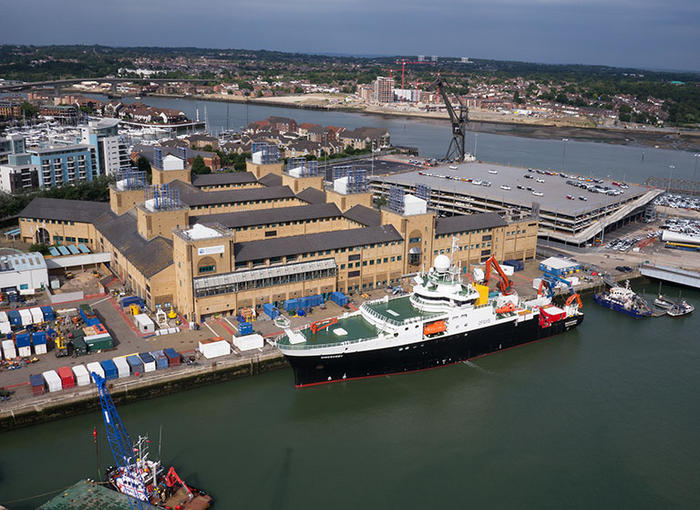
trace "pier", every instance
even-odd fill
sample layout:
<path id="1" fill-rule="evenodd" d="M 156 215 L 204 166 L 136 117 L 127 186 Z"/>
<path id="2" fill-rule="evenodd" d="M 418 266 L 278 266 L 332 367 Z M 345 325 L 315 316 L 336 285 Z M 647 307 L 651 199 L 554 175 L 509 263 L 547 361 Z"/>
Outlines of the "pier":
<path id="1" fill-rule="evenodd" d="M 644 277 L 652 278 L 700 289 L 700 272 L 677 268 L 645 263 L 640 266 L 640 272 Z"/>

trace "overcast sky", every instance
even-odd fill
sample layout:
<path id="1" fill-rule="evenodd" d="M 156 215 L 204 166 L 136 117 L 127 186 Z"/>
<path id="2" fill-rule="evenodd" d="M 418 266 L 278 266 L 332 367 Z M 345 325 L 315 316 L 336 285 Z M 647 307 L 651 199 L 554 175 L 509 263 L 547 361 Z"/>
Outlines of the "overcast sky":
<path id="1" fill-rule="evenodd" d="M 430 55 L 459 56 L 554 63 L 578 63 L 653 68 L 700 70 L 700 0 L 206 0 L 0 0 L 0 42 L 22 44 L 99 44 L 119 46 L 184 46 L 281 50 L 314 53 Z"/>

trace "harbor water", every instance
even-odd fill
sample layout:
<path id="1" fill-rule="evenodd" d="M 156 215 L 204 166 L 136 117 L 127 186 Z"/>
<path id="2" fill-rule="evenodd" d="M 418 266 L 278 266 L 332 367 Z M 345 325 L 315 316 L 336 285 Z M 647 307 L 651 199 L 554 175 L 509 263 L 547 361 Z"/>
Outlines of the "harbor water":
<path id="1" fill-rule="evenodd" d="M 528 126 L 490 125 L 489 129 L 494 129 L 504 134 L 471 131 L 467 134 L 466 149 L 484 161 L 516 166 L 557 169 L 572 173 L 642 183 L 651 176 L 692 179 L 696 171 L 696 159 L 692 152 L 640 146 L 605 143 L 603 133 L 599 141 L 581 141 L 571 138 L 564 142 L 556 129 L 549 130 L 554 139 L 531 138 L 523 135 L 534 130 Z M 191 119 L 205 120 L 210 132 L 217 133 L 227 129 L 238 131 L 251 122 L 274 116 L 290 117 L 301 123 L 305 122 L 344 127 L 348 129 L 364 126 L 384 128 L 390 130 L 392 143 L 399 146 L 417 147 L 421 156 L 443 158 L 451 136 L 450 124 L 446 121 L 334 111 L 322 111 L 271 106 L 178 98 L 144 97 L 138 101 L 154 106 L 176 109 L 183 112 Z M 122 98 L 123 102 L 135 102 L 134 98 Z M 595 137 L 595 131 L 587 132 L 587 137 Z M 93 95 L 106 102 L 107 96 Z"/>
<path id="2" fill-rule="evenodd" d="M 157 454 L 162 426 L 162 460 L 175 465 L 184 479 L 213 493 L 217 508 L 307 509 L 312 508 L 633 508 L 637 509 L 700 508 L 700 407 L 697 399 L 700 386 L 700 312 L 681 318 L 634 319 L 598 306 L 588 296 L 584 301 L 585 321 L 578 329 L 556 337 L 464 363 L 424 372 L 295 390 L 291 368 L 122 406 L 118 409 L 133 438 L 140 433 L 150 434 L 152 454 Z M 98 426 L 101 468 L 112 462 L 99 412 L 0 434 L 0 503 L 17 510 L 34 508 L 51 496 L 15 503 L 11 501 L 63 488 L 82 478 L 98 476 L 92 426 Z M 682 296 L 699 308 L 700 292 L 684 289 Z M 676 297 L 679 288 L 665 284 L 664 293 Z M 657 283 L 646 284 L 647 298 L 656 293 Z"/>

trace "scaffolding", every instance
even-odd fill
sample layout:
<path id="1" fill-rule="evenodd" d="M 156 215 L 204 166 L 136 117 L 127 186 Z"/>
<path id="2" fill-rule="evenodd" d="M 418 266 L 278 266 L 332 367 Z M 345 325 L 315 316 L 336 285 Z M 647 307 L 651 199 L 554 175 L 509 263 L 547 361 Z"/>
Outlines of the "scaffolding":
<path id="1" fill-rule="evenodd" d="M 121 190 L 128 190 L 143 189 L 146 185 L 146 176 L 145 172 L 129 168 L 125 168 L 117 171 L 115 176 L 117 188 Z"/>
<path id="2" fill-rule="evenodd" d="M 144 191 L 145 195 L 145 203 L 147 208 L 152 211 L 170 210 L 182 208 L 183 206 L 179 199 L 179 190 L 170 188 L 167 183 L 160 185 L 153 185 L 146 187 Z"/>
<path id="3" fill-rule="evenodd" d="M 163 158 L 162 149 L 159 147 L 154 147 L 154 166 L 158 169 L 163 169 Z"/>
<path id="4" fill-rule="evenodd" d="M 188 148 L 186 147 L 178 147 L 178 152 L 181 158 L 187 163 L 188 155 Z"/>
<path id="5" fill-rule="evenodd" d="M 416 184 L 416 196 L 426 201 L 426 203 L 429 207 L 430 203 L 430 200 L 432 189 L 428 186 L 424 184 Z"/>
<path id="6" fill-rule="evenodd" d="M 360 193 L 368 191 L 367 169 L 349 165 L 347 166 L 341 166 L 333 167 L 333 181 L 346 177 L 347 177 L 347 182 L 346 193 Z"/>
<path id="7" fill-rule="evenodd" d="M 303 157 L 292 157 L 294 158 L 289 158 L 287 166 L 287 172 L 291 174 L 293 171 L 295 177 L 306 177 L 317 176 L 319 173 L 318 161 L 314 160 L 308 160 Z"/>
<path id="8" fill-rule="evenodd" d="M 403 214 L 404 210 L 404 188 L 397 186 L 391 186 L 389 189 L 388 208 L 391 210 L 400 214 Z"/>
<path id="9" fill-rule="evenodd" d="M 252 147 L 253 163 L 260 164 L 270 164 L 279 162 L 280 158 L 279 150 L 276 145 L 265 142 L 253 142 Z"/>

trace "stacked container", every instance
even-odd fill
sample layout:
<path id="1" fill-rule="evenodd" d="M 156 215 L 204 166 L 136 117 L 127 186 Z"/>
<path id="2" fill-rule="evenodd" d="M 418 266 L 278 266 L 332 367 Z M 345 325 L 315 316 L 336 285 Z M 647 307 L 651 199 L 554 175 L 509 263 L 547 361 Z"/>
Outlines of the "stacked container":
<path id="1" fill-rule="evenodd" d="M 156 362 L 153 356 L 150 353 L 146 352 L 144 353 L 140 353 L 139 356 L 143 364 L 144 368 L 144 372 L 152 372 L 156 370 Z"/>
<path id="2" fill-rule="evenodd" d="M 32 333 L 32 343 L 34 347 L 34 353 L 38 355 L 47 353 L 47 337 L 46 332 L 40 331 L 42 332 L 36 332 Z"/>
<path id="3" fill-rule="evenodd" d="M 125 357 L 117 357 L 112 360 L 117 370 L 118 378 L 125 378 L 130 376 L 130 366 Z M 103 363 L 103 368 L 107 368 L 106 367 Z"/>
<path id="4" fill-rule="evenodd" d="M 32 374 L 34 375 L 30 375 L 30 384 L 32 388 L 33 395 L 41 395 L 45 393 L 45 386 L 44 379 L 42 375 L 36 374 Z"/>
<path id="5" fill-rule="evenodd" d="M 0 311 L 0 334 L 5 335 L 11 333 L 11 325 L 7 313 L 3 311 Z"/>
<path id="6" fill-rule="evenodd" d="M 173 348 L 167 348 L 163 350 L 163 352 L 167 358 L 169 366 L 177 366 L 181 364 L 181 358 L 180 354 L 176 352 Z"/>
<path id="7" fill-rule="evenodd" d="M 144 372 L 144 367 L 140 357 L 136 355 L 131 355 L 126 357 L 127 362 L 133 375 L 139 375 Z"/>
<path id="8" fill-rule="evenodd" d="M 102 365 L 98 362 L 91 362 L 87 364 L 87 370 L 90 375 L 90 379 L 94 381 L 92 375 L 94 373 L 105 379 L 105 372 L 102 367 Z M 115 367 L 114 371 L 117 372 Z M 116 378 L 116 373 L 115 376 Z"/>
<path id="9" fill-rule="evenodd" d="M 54 392 L 62 390 L 62 381 L 61 379 L 55 370 L 50 370 L 42 373 L 45 382 L 49 392 Z"/>
<path id="10" fill-rule="evenodd" d="M 155 351 L 151 353 L 156 362 L 156 369 L 159 370 L 164 369 L 168 367 L 168 359 L 162 350 L 158 350 L 160 351 Z"/>
<path id="11" fill-rule="evenodd" d="M 90 375 L 84 365 L 75 365 L 72 369 L 77 386 L 86 386 L 90 384 Z"/>
<path id="12" fill-rule="evenodd" d="M 61 382 L 62 388 L 65 389 L 71 388 L 75 386 L 75 380 L 74 375 L 72 371 L 69 366 L 65 366 L 57 369 L 57 373 L 60 378 Z"/>
<path id="13" fill-rule="evenodd" d="M 2 349 L 3 355 L 6 360 L 10 360 L 16 358 L 17 354 L 13 340 L 9 339 L 2 341 Z"/>
<path id="14" fill-rule="evenodd" d="M 31 338 L 29 333 L 21 333 L 16 335 L 15 341 L 18 352 L 19 357 L 31 357 Z"/>
<path id="15" fill-rule="evenodd" d="M 47 305 L 48 306 L 44 306 L 40 307 L 43 317 L 44 322 L 55 320 L 55 313 L 52 307 Z"/>
<path id="16" fill-rule="evenodd" d="M 40 307 L 35 307 L 30 309 L 29 309 L 32 319 L 32 323 L 35 324 L 39 324 L 43 322 L 44 322 L 44 317 Z"/>
<path id="17" fill-rule="evenodd" d="M 72 340 L 73 349 L 76 356 L 82 356 L 87 354 L 88 348 L 83 336 L 81 335 L 76 335 Z"/>
<path id="18" fill-rule="evenodd" d="M 252 323 L 246 322 L 241 322 L 238 329 L 240 335 L 249 335 L 253 333 L 253 330 Z"/>

